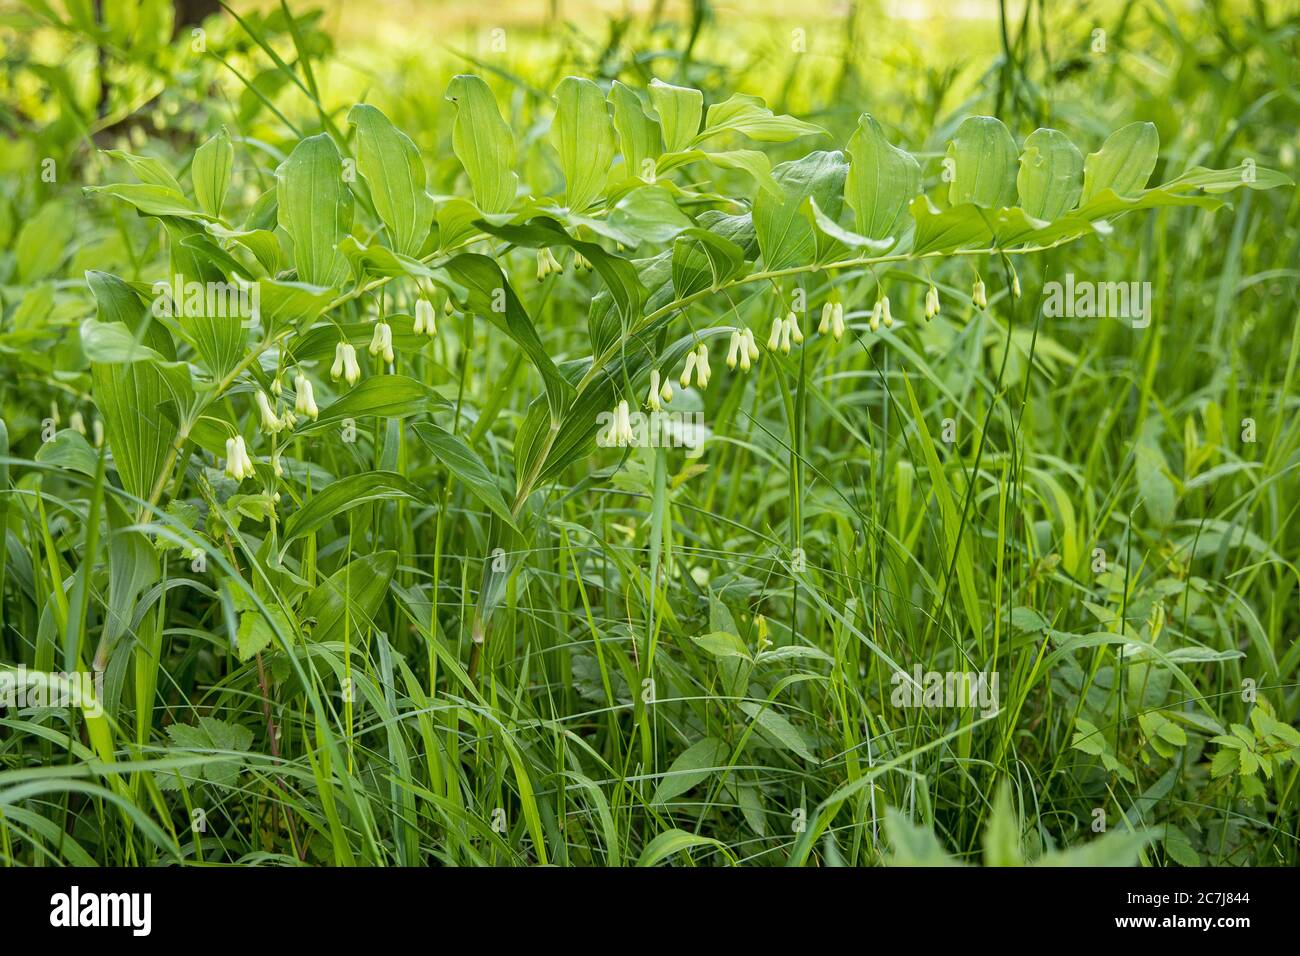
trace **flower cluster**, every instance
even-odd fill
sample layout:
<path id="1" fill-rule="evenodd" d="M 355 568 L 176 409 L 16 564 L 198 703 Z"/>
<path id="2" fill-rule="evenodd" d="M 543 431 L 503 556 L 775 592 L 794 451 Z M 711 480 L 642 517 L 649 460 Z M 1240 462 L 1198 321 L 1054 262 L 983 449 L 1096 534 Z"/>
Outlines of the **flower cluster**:
<path id="1" fill-rule="evenodd" d="M 416 304 L 414 322 L 414 334 L 426 334 L 431 338 L 436 335 L 435 311 L 431 302 L 421 297 Z"/>
<path id="2" fill-rule="evenodd" d="M 842 338 L 845 327 L 842 304 L 838 302 L 828 302 L 823 305 L 817 333 L 824 335 L 830 333 L 837 342 Z"/>
<path id="3" fill-rule="evenodd" d="M 894 324 L 890 308 L 890 302 L 888 296 L 882 296 L 875 304 L 869 324 L 872 332 L 877 332 L 882 324 L 887 328 L 891 328 Z"/>
<path id="4" fill-rule="evenodd" d="M 932 284 L 927 291 L 925 299 L 925 317 L 927 321 L 938 315 L 940 311 L 940 305 L 938 289 Z"/>
<path id="5" fill-rule="evenodd" d="M 730 345 L 726 362 L 728 368 L 735 370 L 738 360 L 742 371 L 749 371 L 752 361 L 757 359 L 760 354 L 751 329 L 746 329 L 733 331 L 730 340 Z"/>
<path id="6" fill-rule="evenodd" d="M 392 329 L 384 320 L 376 323 L 371 342 L 368 348 L 369 353 L 373 356 L 382 356 L 384 363 L 394 363 L 395 356 L 392 344 Z"/>
<path id="7" fill-rule="evenodd" d="M 226 460 L 225 473 L 238 482 L 255 475 L 253 463 L 248 454 L 245 441 L 241 435 L 226 440 Z"/>
<path id="8" fill-rule="evenodd" d="M 767 344 L 769 351 L 775 351 L 778 347 L 784 354 L 790 354 L 792 343 L 798 345 L 803 343 L 804 335 L 799 325 L 797 316 L 794 311 L 790 311 L 783 320 L 780 316 L 774 318 Z"/>
<path id="9" fill-rule="evenodd" d="M 355 347 L 346 341 L 341 341 L 336 347 L 335 357 L 331 370 L 331 378 L 337 382 L 342 377 L 350 386 L 360 379 L 360 369 L 357 362 Z"/>
<path id="10" fill-rule="evenodd" d="M 680 385 L 684 388 L 689 387 L 692 373 L 694 370 L 696 386 L 701 390 L 707 388 L 711 375 L 707 346 L 701 342 L 696 349 L 688 353 L 683 370 L 679 378 Z"/>
<path id="11" fill-rule="evenodd" d="M 542 282 L 551 274 L 563 274 L 563 267 L 554 254 L 549 248 L 544 247 L 537 250 L 537 281 Z"/>

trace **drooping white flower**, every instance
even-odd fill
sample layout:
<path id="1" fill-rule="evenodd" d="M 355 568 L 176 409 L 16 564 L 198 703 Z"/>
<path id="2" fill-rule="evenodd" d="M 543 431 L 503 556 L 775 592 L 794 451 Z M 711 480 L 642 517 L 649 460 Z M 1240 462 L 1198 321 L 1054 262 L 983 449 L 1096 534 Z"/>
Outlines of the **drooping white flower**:
<path id="1" fill-rule="evenodd" d="M 742 343 L 741 333 L 737 330 L 733 330 L 730 337 L 729 348 L 726 360 L 726 364 L 729 368 L 734 370 L 737 364 L 738 356 Z"/>
<path id="2" fill-rule="evenodd" d="M 939 294 L 937 288 L 932 284 L 927 291 L 925 303 L 925 314 L 927 321 L 939 314 L 940 310 Z"/>
<path id="3" fill-rule="evenodd" d="M 621 399 L 616 409 L 617 429 L 617 444 L 621 447 L 627 447 L 633 444 L 634 436 L 630 422 L 630 411 L 628 402 Z"/>
<path id="4" fill-rule="evenodd" d="M 225 473 L 238 482 L 255 475 L 255 471 L 252 461 L 247 452 L 245 441 L 241 435 L 226 440 L 226 460 Z"/>
<path id="5" fill-rule="evenodd" d="M 645 405 L 653 411 L 657 411 L 661 408 L 659 395 L 661 375 L 658 370 L 651 370 L 649 389 Z"/>
<path id="6" fill-rule="evenodd" d="M 436 336 L 435 311 L 431 302 L 421 297 L 416 303 L 414 323 L 414 334 L 426 334 L 431 337 Z"/>
<path id="7" fill-rule="evenodd" d="M 83 416 L 79 411 L 74 411 L 70 414 L 69 421 L 69 426 L 83 436 L 87 434 Z"/>
<path id="8" fill-rule="evenodd" d="M 331 378 L 336 381 L 342 378 L 351 386 L 360 378 L 360 370 L 356 357 L 356 351 L 354 346 L 342 340 L 336 347 L 335 359 L 331 369 Z"/>
<path id="9" fill-rule="evenodd" d="M 833 307 L 831 325 L 833 338 L 838 342 L 842 337 L 845 330 L 845 323 L 842 303 L 836 302 Z"/>
<path id="10" fill-rule="evenodd" d="M 1021 295 L 1021 287 L 1018 273 L 1013 272 L 1012 287 L 1011 291 L 1014 298 L 1019 298 Z"/>
<path id="11" fill-rule="evenodd" d="M 883 301 L 878 299 L 875 304 L 869 324 L 870 329 L 873 333 L 878 331 L 883 317 Z"/>
<path id="12" fill-rule="evenodd" d="M 742 333 L 744 338 L 745 350 L 750 360 L 758 360 L 760 353 L 755 341 L 755 337 L 751 329 L 747 328 Z M 742 368 L 748 368 L 745 364 L 742 357 Z"/>
<path id="13" fill-rule="evenodd" d="M 395 356 L 392 345 L 392 328 L 385 322 L 381 321 L 376 323 L 371 342 L 368 348 L 369 353 L 373 356 L 382 356 L 384 363 L 393 363 Z"/>
<path id="14" fill-rule="evenodd" d="M 300 372 L 295 376 L 295 411 L 314 420 L 318 419 L 319 411 L 314 399 L 313 387 L 310 380 Z"/>
<path id="15" fill-rule="evenodd" d="M 977 278 L 974 283 L 972 291 L 972 303 L 978 308 L 983 309 L 987 308 L 987 299 L 985 285 L 981 278 Z"/>
<path id="16" fill-rule="evenodd" d="M 882 311 L 882 319 L 883 323 L 886 328 L 891 328 L 894 323 L 891 314 L 889 296 L 885 296 L 882 301 L 883 308 Z"/>
<path id="17" fill-rule="evenodd" d="M 796 345 L 802 344 L 804 340 L 804 336 L 798 322 L 798 316 L 794 311 L 790 311 L 786 318 L 786 323 L 789 327 L 792 340 Z"/>
<path id="18" fill-rule="evenodd" d="M 781 322 L 780 347 L 781 351 L 785 354 L 789 354 L 791 350 L 791 339 L 793 326 L 788 315 L 787 318 Z"/>
<path id="19" fill-rule="evenodd" d="M 711 369 L 709 363 L 709 355 L 706 343 L 701 342 L 697 347 L 696 380 L 697 387 L 701 389 L 707 388 L 709 382 L 711 378 Z"/>
<path id="20" fill-rule="evenodd" d="M 259 389 L 256 394 L 256 400 L 261 416 L 261 426 L 267 433 L 277 433 L 282 429 L 283 425 L 271 405 L 266 393 Z"/>
<path id="21" fill-rule="evenodd" d="M 784 323 L 780 316 L 776 316 L 773 321 L 770 334 L 766 344 L 769 351 L 776 351 L 779 347 L 784 327 Z"/>
<path id="22" fill-rule="evenodd" d="M 672 400 L 674 392 L 670 381 L 665 377 L 662 388 L 660 391 L 660 397 L 664 403 L 668 403 Z"/>
<path id="23" fill-rule="evenodd" d="M 563 267 L 549 248 L 543 247 L 537 250 L 537 260 L 538 264 L 537 273 L 538 282 L 543 282 L 550 274 L 559 274 L 563 273 Z"/>
<path id="24" fill-rule="evenodd" d="M 832 323 L 832 318 L 834 310 L 834 304 L 829 301 L 823 304 L 818 325 L 818 334 L 825 335 L 831 333 Z"/>
<path id="25" fill-rule="evenodd" d="M 687 352 L 684 368 L 679 378 L 679 383 L 682 388 L 686 388 L 690 386 L 691 375 L 697 362 L 697 357 L 694 351 Z"/>

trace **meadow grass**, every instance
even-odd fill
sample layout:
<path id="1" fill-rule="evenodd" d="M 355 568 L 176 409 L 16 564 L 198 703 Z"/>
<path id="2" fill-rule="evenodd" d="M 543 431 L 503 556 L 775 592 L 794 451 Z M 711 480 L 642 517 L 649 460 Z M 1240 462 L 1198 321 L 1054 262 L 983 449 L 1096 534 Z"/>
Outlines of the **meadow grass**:
<path id="1" fill-rule="evenodd" d="M 437 339 L 417 350 L 399 333 L 399 367 L 438 400 L 420 415 L 360 417 L 351 440 L 324 431 L 283 440 L 279 502 L 243 497 L 203 448 L 178 441 L 141 494 L 92 434 L 104 393 L 80 352 L 79 323 L 96 310 L 86 269 L 148 284 L 164 273 L 178 237 L 80 185 L 109 183 L 111 163 L 91 145 L 159 156 L 179 173 L 196 145 L 225 123 L 238 139 L 235 203 L 245 213 L 300 135 L 344 127 L 347 104 L 373 100 L 416 142 L 437 196 L 466 193 L 442 93 L 452 74 L 484 68 L 520 143 L 536 142 L 557 80 L 570 73 L 642 84 L 652 74 L 705 89 L 714 103 L 738 88 L 827 127 L 838 149 L 869 109 L 920 159 L 926 188 L 942 188 L 944 145 L 967 113 L 997 114 L 1019 139 L 1037 126 L 1058 125 L 1095 149 L 1112 128 L 1149 119 L 1160 129 L 1159 184 L 1193 166 L 1261 165 L 1295 172 L 1297 13 L 1283 4 L 1210 4 L 1195 12 L 1141 3 L 1098 8 L 1112 46 L 1093 57 L 1089 27 L 1034 3 L 1006 18 L 961 26 L 988 55 L 975 64 L 904 46 L 868 59 L 892 35 L 873 18 L 817 26 L 849 37 L 836 56 L 753 63 L 737 40 L 759 29 L 720 9 L 704 21 L 580 18 L 566 41 L 559 23 L 540 23 L 501 60 L 405 56 L 390 75 L 364 39 L 281 67 L 250 36 L 268 35 L 287 60 L 302 40 L 262 19 L 211 21 L 211 58 L 166 62 L 174 80 L 136 110 L 161 129 L 30 93 L 43 50 L 19 30 L 4 35 L 12 150 L 4 188 L 3 437 L 0 661 L 39 672 L 103 670 L 103 715 L 44 705 L 0 711 L 0 857 L 6 864 L 627 865 L 875 865 L 894 862 L 1281 865 L 1297 863 L 1298 644 L 1297 204 L 1295 188 L 1231 192 L 1226 208 L 1178 207 L 1124 216 L 1109 233 L 1025 255 L 878 256 L 862 268 L 755 270 L 676 306 L 669 342 L 722 327 L 766 328 L 790 289 L 844 304 L 845 338 L 813 334 L 789 356 L 766 352 L 747 375 L 727 370 L 716 347 L 711 387 L 679 389 L 670 408 L 704 419 L 701 447 L 602 448 L 529 485 L 516 459 L 542 380 L 510 337 L 466 311 L 440 316 Z M 535 282 L 533 250 L 486 236 L 556 363 L 590 354 L 586 314 L 598 282 L 573 270 Z M 1049 282 L 1150 283 L 1152 318 L 1044 315 Z M 363 499 L 304 533 L 287 563 L 278 535 L 343 476 L 393 473 L 422 491 Z M 219 416 L 257 435 L 252 393 L 286 364 L 264 341 L 221 376 Z M 425 419 L 471 446 L 523 534 L 507 534 L 473 481 L 430 449 Z M 376 278 L 328 304 L 341 323 L 414 310 L 403 282 Z M 911 698 L 911 674 L 979 674 L 996 693 L 993 707 Z M 74 411 L 87 423 L 87 441 L 41 434 L 53 402 L 62 436 Z M 58 155 L 74 181 L 31 185 L 43 155 Z M 330 328 L 316 393 L 322 407 L 345 390 L 324 375 L 337 333 Z M 49 202 L 77 225 L 24 230 Z M 65 50 L 97 49 L 75 30 L 44 27 Z M 895 326 L 870 328 L 879 289 L 890 295 Z M 519 161 L 529 183 L 556 172 L 545 158 Z M 330 17 L 300 27 L 323 45 Z M 801 23 L 791 12 L 772 21 L 779 36 Z M 977 275 L 987 286 L 987 308 L 971 302 Z M 942 311 L 924 319 L 931 284 Z"/>

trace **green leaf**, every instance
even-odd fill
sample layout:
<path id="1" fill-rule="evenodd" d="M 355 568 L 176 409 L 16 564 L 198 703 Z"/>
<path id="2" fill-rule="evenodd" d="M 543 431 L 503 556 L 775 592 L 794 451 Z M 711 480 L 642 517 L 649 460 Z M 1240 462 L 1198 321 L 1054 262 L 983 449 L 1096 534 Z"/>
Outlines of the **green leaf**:
<path id="1" fill-rule="evenodd" d="M 348 276 L 348 261 L 336 246 L 351 229 L 353 218 L 353 196 L 342 176 L 342 160 L 337 148 L 328 135 L 322 133 L 302 140 L 276 170 L 279 224 L 293 241 L 295 266 L 298 280 L 313 285 L 331 287 L 340 285 Z"/>
<path id="2" fill-rule="evenodd" d="M 428 497 L 424 490 L 399 474 L 385 471 L 371 471 L 338 479 L 316 493 L 285 521 L 281 553 L 295 540 L 315 532 L 338 514 L 368 502 L 384 500 L 401 500 L 428 502 Z"/>
<path id="3" fill-rule="evenodd" d="M 258 280 L 259 296 L 259 316 L 273 333 L 288 325 L 305 325 L 319 317 L 335 296 L 334 290 L 301 282 L 263 278 Z"/>
<path id="4" fill-rule="evenodd" d="M 723 631 L 714 631 L 703 635 L 693 637 L 692 641 L 703 650 L 715 657 L 720 658 L 732 657 L 747 660 L 752 660 L 750 653 L 744 643 L 737 635 Z"/>
<path id="5" fill-rule="evenodd" d="M 452 137 L 453 150 L 468 174 L 476 204 L 483 213 L 492 214 L 506 212 L 513 204 L 519 179 L 513 171 L 516 153 L 513 134 L 501 116 L 491 90 L 479 76 L 458 74 L 450 83 L 446 98 L 457 105 Z"/>
<path id="6" fill-rule="evenodd" d="M 762 735 L 771 741 L 792 751 L 805 760 L 814 763 L 818 762 L 817 758 L 812 754 L 799 731 L 783 716 L 768 706 L 754 702 L 741 702 L 738 708 L 756 722 Z"/>
<path id="7" fill-rule="evenodd" d="M 639 241 L 658 243 L 669 242 L 684 230 L 692 228 L 694 224 L 681 210 L 668 191 L 660 186 L 645 185 L 632 190 L 622 197 L 609 214 L 608 219 L 610 225 Z"/>
<path id="8" fill-rule="evenodd" d="M 279 240 L 274 232 L 266 229 L 234 230 L 227 229 L 216 222 L 205 223 L 208 233 L 217 239 L 236 243 L 247 249 L 269 275 L 273 275 L 280 270 L 281 249 Z"/>
<path id="9" fill-rule="evenodd" d="M 972 116 L 961 123 L 948 147 L 947 154 L 952 177 L 949 189 L 949 206 L 970 203 L 980 207 L 995 209 L 1013 205 L 1015 200 L 1017 153 L 1015 143 L 1004 124 L 994 117 Z"/>
<path id="10" fill-rule="evenodd" d="M 1157 160 L 1159 148 L 1159 136 L 1154 124 L 1147 122 L 1135 122 L 1112 133 L 1098 152 L 1089 154 L 1084 163 L 1084 179 L 1082 202 L 1085 206 L 1104 190 L 1110 189 L 1120 197 L 1129 197 L 1141 192 L 1149 179 Z"/>
<path id="11" fill-rule="evenodd" d="M 175 749 L 202 752 L 220 751 L 225 752 L 247 752 L 252 742 L 252 734 L 247 728 L 204 715 L 193 725 L 174 723 L 165 728 Z M 231 786 L 236 783 L 242 762 L 237 759 L 210 760 L 195 767 L 172 772 L 159 772 L 157 779 L 162 789 L 177 789 L 179 784 L 176 778 L 177 773 L 192 785 L 204 780 L 219 786 Z"/>
<path id="12" fill-rule="evenodd" d="M 690 746 L 675 759 L 656 787 L 652 800 L 652 804 L 661 805 L 687 792 L 719 770 L 724 769 L 730 750 L 724 742 L 712 737 L 705 737 Z"/>
<path id="13" fill-rule="evenodd" d="M 1136 461 L 1136 478 L 1139 492 L 1149 517 L 1157 526 L 1164 527 L 1172 522 L 1176 506 L 1176 492 L 1173 483 L 1165 474 L 1167 464 L 1159 448 L 1153 443 L 1142 443 L 1135 449 Z"/>
<path id="14" fill-rule="evenodd" d="M 143 183 L 159 186 L 178 194 L 182 193 L 181 185 L 167 167 L 157 158 L 138 156 L 122 150 L 110 149 L 100 151 L 110 157 L 123 161 Z"/>
<path id="15" fill-rule="evenodd" d="M 1016 185 L 1021 208 L 1030 216 L 1040 220 L 1053 221 L 1075 207 L 1081 195 L 1083 162 L 1082 155 L 1066 135 L 1054 129 L 1038 128 L 1025 139 Z"/>
<path id="16" fill-rule="evenodd" d="M 350 628 L 353 633 L 370 629 L 399 561 L 396 551 L 381 551 L 350 561 L 312 591 L 305 600 L 300 618 L 305 624 L 312 625 L 311 638 L 313 642 L 323 643 L 342 639 Z"/>
<path id="17" fill-rule="evenodd" d="M 1021 844 L 1021 824 L 1019 816 L 1013 805 L 1009 786 L 1004 779 L 998 786 L 990 815 L 983 834 L 983 853 L 985 866 L 1020 866 L 1025 864 Z"/>
<path id="18" fill-rule="evenodd" d="M 143 214 L 157 216 L 177 216 L 187 218 L 196 218 L 204 214 L 189 199 L 179 192 L 166 187 L 150 184 L 131 184 L 127 183 L 82 187 L 86 193 L 102 193 L 124 201 L 133 206 Z"/>
<path id="19" fill-rule="evenodd" d="M 233 165 L 233 148 L 228 130 L 224 126 L 195 151 L 191 169 L 195 195 L 201 208 L 212 217 L 219 217 L 229 184 Z"/>
<path id="20" fill-rule="evenodd" d="M 241 661 L 248 661 L 267 648 L 275 643 L 275 631 L 268 619 L 268 615 L 276 622 L 282 634 L 288 636 L 293 633 L 291 625 L 287 617 L 280 608 L 272 605 L 267 608 L 267 615 L 256 609 L 243 612 L 240 617 L 236 635 L 237 655 Z"/>
<path id="21" fill-rule="evenodd" d="M 704 130 L 694 140 L 694 145 L 698 145 L 719 134 L 728 131 L 735 131 L 761 142 L 784 142 L 805 135 L 827 135 L 823 128 L 787 115 L 775 115 L 759 97 L 736 93 L 725 101 L 713 104 L 709 108 Z"/>
<path id="22" fill-rule="evenodd" d="M 921 172 L 919 163 L 911 154 L 889 143 L 877 121 L 869 114 L 863 113 L 847 147 L 850 163 L 845 183 L 845 201 L 854 211 L 857 231 L 868 239 L 880 240 L 898 237 L 904 224 L 908 205 L 920 190 Z"/>
<path id="23" fill-rule="evenodd" d="M 50 201 L 41 206 L 18 230 L 13 249 L 18 280 L 25 285 L 52 275 L 62 261 L 73 238 L 77 220 L 68 206 L 59 201 Z"/>
<path id="24" fill-rule="evenodd" d="M 963 865 L 950 856 L 939 839 L 930 828 L 916 824 L 909 820 L 903 812 L 894 807 L 886 807 L 884 822 L 884 833 L 891 850 L 887 865 L 905 867 L 946 867 Z"/>
<path id="25" fill-rule="evenodd" d="M 319 417 L 314 421 L 305 419 L 299 423 L 294 434 L 300 436 L 338 425 L 346 420 L 374 416 L 401 418 L 426 412 L 437 405 L 445 405 L 446 401 L 434 395 L 427 386 L 409 377 L 400 375 L 372 375 L 365 378 L 344 395 L 320 411 Z"/>
<path id="26" fill-rule="evenodd" d="M 765 153 L 754 150 L 739 149 L 719 152 L 708 152 L 701 150 L 689 150 L 661 155 L 658 169 L 661 173 L 696 162 L 706 162 L 720 168 L 744 172 L 752 178 L 764 193 L 780 202 L 784 194 L 782 188 L 773 177 L 769 158 Z"/>
<path id="27" fill-rule="evenodd" d="M 1248 163 L 1242 163 L 1237 166 L 1222 170 L 1213 170 L 1197 166 L 1158 188 L 1169 191 L 1179 191 L 1195 188 L 1210 194 L 1217 194 L 1243 187 L 1259 190 L 1265 190 L 1277 187 L 1294 186 L 1294 181 L 1288 176 L 1278 171 Z"/>
<path id="28" fill-rule="evenodd" d="M 737 244 L 715 233 L 702 228 L 693 227 L 683 232 L 674 242 L 672 252 L 672 283 L 675 294 L 679 299 L 706 288 L 714 288 L 736 275 L 744 265 L 744 250 Z"/>
<path id="29" fill-rule="evenodd" d="M 616 149 L 614 126 L 609 115 L 608 104 L 600 88 L 591 80 L 570 76 L 560 81 L 555 93 L 557 108 L 551 129 L 551 137 L 560 158 L 561 169 L 565 178 L 565 202 L 569 209 L 579 213 L 586 210 L 603 192 Z"/>
<path id="30" fill-rule="evenodd" d="M 1072 747 L 1090 755 L 1100 756 L 1106 747 L 1105 740 L 1099 729 L 1092 723 L 1082 718 L 1075 718 L 1076 731 L 1071 742 Z"/>
<path id="31" fill-rule="evenodd" d="M 1079 846 L 1047 854 L 1035 865 L 1047 867 L 1132 867 L 1138 864 L 1140 852 L 1144 847 L 1159 837 L 1159 831 L 1145 830 L 1135 832 L 1115 829 L 1099 838 Z"/>
<path id="32" fill-rule="evenodd" d="M 170 410 L 174 416 L 187 397 L 181 390 L 183 386 L 167 376 L 153 360 L 116 362 L 92 361 L 91 372 L 94 400 L 104 420 L 107 442 L 124 489 L 139 499 L 149 498 L 177 431 L 175 421 L 166 414 Z M 111 274 L 91 271 L 85 276 L 97 303 L 98 322 L 139 330 L 132 336 L 142 344 L 135 348 L 151 351 L 168 361 L 175 355 L 167 332 L 147 315 L 144 305 L 126 283 Z M 101 330 L 97 328 L 90 330 L 92 341 Z"/>
<path id="33" fill-rule="evenodd" d="M 647 169 L 646 161 L 656 159 L 663 152 L 663 141 L 658 122 L 647 115 L 640 99 L 634 90 L 616 79 L 612 85 L 609 98 L 613 108 L 613 120 L 624 161 L 625 176 L 647 178 L 647 173 L 653 174 L 653 169 Z"/>
<path id="34" fill-rule="evenodd" d="M 517 530 L 508 506 L 494 477 L 478 455 L 459 437 L 431 423 L 415 423 L 414 430 L 438 460 L 482 502 L 509 527 Z"/>
<path id="35" fill-rule="evenodd" d="M 725 847 L 719 840 L 701 836 L 679 829 L 671 829 L 658 835 L 646 845 L 637 862 L 636 867 L 653 867 L 668 857 L 685 849 L 697 846 L 708 846 Z"/>
<path id="36" fill-rule="evenodd" d="M 93 477 L 96 473 L 98 456 L 83 436 L 72 428 L 66 428 L 57 432 L 51 441 L 43 443 L 35 454 L 35 460 L 41 463 L 80 472 Z"/>
<path id="37" fill-rule="evenodd" d="M 83 352 L 92 363 L 117 364 L 127 364 L 140 361 L 162 361 L 162 356 L 144 344 L 122 323 L 101 321 L 96 319 L 87 319 L 81 324 L 80 335 Z"/>
<path id="38" fill-rule="evenodd" d="M 399 254 L 414 256 L 418 254 L 429 235 L 434 215 L 434 203 L 425 188 L 425 170 L 416 146 L 406 134 L 396 128 L 380 110 L 367 104 L 358 104 L 348 113 L 348 123 L 356 128 L 357 156 L 358 169 L 369 186 L 376 211 L 387 228 L 392 249 Z"/>
<path id="39" fill-rule="evenodd" d="M 584 255 L 603 280 L 625 321 L 630 322 L 640 317 L 646 292 L 632 263 L 620 256 L 609 253 L 599 244 L 575 239 L 554 219 L 538 216 L 521 225 L 497 225 L 484 221 L 479 224 L 483 231 L 523 247 L 566 246 Z M 459 268 L 473 266 L 474 285 L 465 283 L 471 290 L 472 308 L 499 324 L 494 315 L 500 315 L 502 306 L 508 304 L 496 293 L 486 297 L 476 294 L 481 283 L 490 278 L 488 269 L 480 261 L 485 257 L 465 255 L 454 259 L 447 269 L 455 276 Z M 504 278 L 498 268 L 495 273 L 502 278 L 492 289 L 507 289 Z M 504 314 L 508 324 L 514 320 L 507 308 Z M 533 324 L 524 312 L 529 328 Z M 521 321 L 520 331 L 528 335 Z M 514 293 L 512 289 L 506 299 Z"/>
<path id="40" fill-rule="evenodd" d="M 529 315 L 495 260 L 480 254 L 462 253 L 448 262 L 446 268 L 456 281 L 468 291 L 468 309 L 487 319 L 507 333 L 525 352 L 542 376 L 552 417 L 557 420 L 568 399 L 571 388 L 561 375 L 543 344 Z"/>
<path id="41" fill-rule="evenodd" d="M 765 267 L 770 271 L 814 262 L 821 250 L 829 246 L 829 242 L 817 232 L 802 210 L 810 195 L 823 212 L 832 219 L 838 219 L 842 206 L 843 189 L 848 167 L 841 152 L 817 151 L 798 160 L 782 164 L 772 172 L 783 191 L 779 200 L 764 192 L 755 197 L 753 221 Z"/>
<path id="42" fill-rule="evenodd" d="M 675 152 L 687 149 L 698 133 L 703 109 L 703 95 L 699 90 L 674 86 L 653 78 L 648 90 L 651 103 L 658 116 L 666 151 Z"/>

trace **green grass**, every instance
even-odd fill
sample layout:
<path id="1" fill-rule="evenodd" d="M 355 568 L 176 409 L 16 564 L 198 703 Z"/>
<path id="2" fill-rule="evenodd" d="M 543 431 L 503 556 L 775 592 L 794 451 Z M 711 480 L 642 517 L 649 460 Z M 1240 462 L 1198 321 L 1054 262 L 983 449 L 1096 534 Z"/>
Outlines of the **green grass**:
<path id="1" fill-rule="evenodd" d="M 1064 129 L 1087 154 L 1126 123 L 1151 120 L 1162 140 L 1153 186 L 1192 168 L 1256 164 L 1295 175 L 1297 10 L 1285 4 L 1210 4 L 1199 13 L 1142 3 L 1099 8 L 1110 52 L 1089 55 L 1090 24 L 1034 5 L 1009 9 L 1005 48 L 997 20 L 943 25 L 988 54 L 962 64 L 887 21 L 816 27 L 846 40 L 838 55 L 751 62 L 738 39 L 760 29 L 715 10 L 687 57 L 690 20 L 634 21 L 610 57 L 606 23 L 587 11 L 572 26 L 540 23 L 499 62 L 467 64 L 450 53 L 387 65 L 363 39 L 341 37 L 335 58 L 312 21 L 211 20 L 209 56 L 187 56 L 188 40 L 141 50 L 46 24 L 41 45 L 2 27 L 5 181 L 0 187 L 0 401 L 6 426 L 0 480 L 0 663 L 45 672 L 104 668 L 104 716 L 66 707 L 0 710 L 0 857 L 6 864 L 621 865 L 871 865 L 915 862 L 1296 865 L 1297 844 L 1300 426 L 1297 411 L 1297 195 L 1294 187 L 1227 192 L 1225 208 L 1175 207 L 1124 215 L 1111 232 L 1027 254 L 861 255 L 841 269 L 754 266 L 720 287 L 647 305 L 667 325 L 607 351 L 621 375 L 625 352 L 672 353 L 673 411 L 702 411 L 709 435 L 701 450 L 595 448 L 550 475 L 519 468 L 544 380 L 511 336 L 466 310 L 442 315 L 431 345 L 399 332 L 396 369 L 415 389 L 386 415 L 357 415 L 354 441 L 336 427 L 273 437 L 260 433 L 253 391 L 308 367 L 321 410 L 349 391 L 328 375 L 341 325 L 374 382 L 368 316 L 413 313 L 418 282 L 406 276 L 335 288 L 312 348 L 250 332 L 220 369 L 188 342 L 145 342 L 212 375 L 216 400 L 195 419 L 168 407 L 160 365 L 89 363 L 82 321 L 133 300 L 129 287 L 90 288 L 87 269 L 147 285 L 168 273 L 182 242 L 122 202 L 80 188 L 128 179 L 102 147 L 155 156 L 186 182 L 194 148 L 225 124 L 237 143 L 226 216 L 240 224 L 301 135 L 346 131 L 350 104 L 374 101 L 417 144 L 433 195 L 469 197 L 442 92 L 454 72 L 484 73 L 520 146 L 519 175 L 539 194 L 561 180 L 558 161 L 537 147 L 557 80 L 571 73 L 643 86 L 650 75 L 703 89 L 712 104 L 738 89 L 826 126 L 841 149 L 866 110 L 920 160 L 926 194 L 944 196 L 943 149 L 966 114 L 996 113 L 1019 142 L 1038 125 Z M 588 303 L 604 283 L 556 245 L 565 272 L 537 283 L 534 251 L 477 231 L 457 246 L 495 257 L 556 364 L 589 355 Z M 1069 273 L 1095 282 L 1150 281 L 1153 322 L 1043 316 L 1044 285 Z M 894 705 L 897 670 L 996 674 L 998 709 Z M 751 327 L 760 343 L 797 288 L 808 296 L 801 348 L 762 355 L 748 374 L 726 369 L 723 329 Z M 711 198 L 678 200 L 685 211 L 746 209 L 754 188 L 743 175 L 691 167 L 674 178 Z M 66 95 L 58 59 L 96 54 L 136 69 Z M 224 475 L 217 425 L 245 435 L 260 472 L 240 485 Z M 691 332 L 713 331 L 708 389 L 677 386 Z M 421 421 L 459 437 L 486 469 L 482 480 L 431 447 Z M 300 514 L 351 475 L 347 507 L 304 530 Z M 814 332 L 822 301 L 841 301 L 849 329 L 841 342 Z M 890 295 L 895 327 L 870 329 L 878 288 Z M 625 398 L 642 400 L 646 375 L 629 370 Z M 41 157 L 56 158 L 57 181 L 37 182 Z M 923 318 L 930 282 L 939 290 L 941 314 Z M 811 147 L 762 146 L 779 163 Z M 375 222 L 370 195 L 358 193 L 357 218 Z M 971 303 L 976 275 L 987 284 L 987 309 Z M 268 36 L 279 65 L 249 35 Z M 267 467 L 274 441 L 285 475 Z"/>

